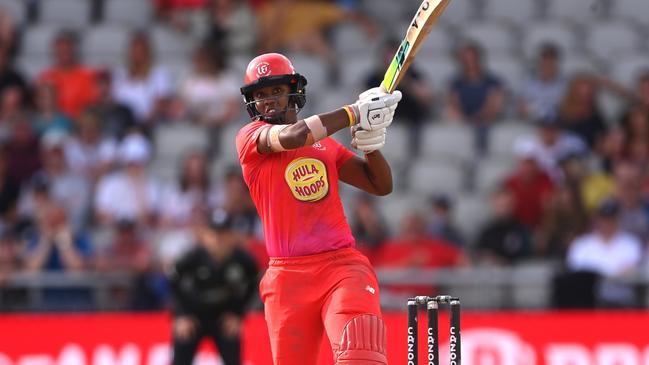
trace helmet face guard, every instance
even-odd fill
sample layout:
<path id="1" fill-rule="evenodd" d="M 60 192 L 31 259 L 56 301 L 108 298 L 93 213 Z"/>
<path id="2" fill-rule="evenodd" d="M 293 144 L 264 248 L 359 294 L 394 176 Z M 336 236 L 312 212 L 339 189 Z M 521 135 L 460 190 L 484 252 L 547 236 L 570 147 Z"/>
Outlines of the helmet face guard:
<path id="1" fill-rule="evenodd" d="M 306 103 L 306 97 L 305 88 L 307 81 L 305 77 L 299 74 L 296 73 L 292 74 L 267 76 L 261 77 L 241 88 L 241 92 L 248 112 L 251 118 L 260 118 L 270 123 L 284 123 L 286 112 L 290 110 L 295 110 L 299 113 Z M 263 88 L 276 85 L 287 85 L 290 87 L 289 100 L 289 105 L 285 110 L 273 113 L 272 115 L 262 115 L 257 109 L 255 104 L 260 100 L 255 100 L 253 96 L 254 91 Z"/>

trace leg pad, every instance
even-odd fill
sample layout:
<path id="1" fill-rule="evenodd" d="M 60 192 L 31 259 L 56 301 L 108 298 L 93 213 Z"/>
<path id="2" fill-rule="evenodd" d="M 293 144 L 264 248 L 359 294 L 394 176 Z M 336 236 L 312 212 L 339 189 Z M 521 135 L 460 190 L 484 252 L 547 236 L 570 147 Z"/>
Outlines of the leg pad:
<path id="1" fill-rule="evenodd" d="M 353 318 L 346 325 L 343 331 L 339 349 L 335 355 L 336 359 L 335 365 L 387 365 L 386 348 L 387 339 L 385 326 L 381 318 L 375 315 L 368 314 L 364 314 Z"/>

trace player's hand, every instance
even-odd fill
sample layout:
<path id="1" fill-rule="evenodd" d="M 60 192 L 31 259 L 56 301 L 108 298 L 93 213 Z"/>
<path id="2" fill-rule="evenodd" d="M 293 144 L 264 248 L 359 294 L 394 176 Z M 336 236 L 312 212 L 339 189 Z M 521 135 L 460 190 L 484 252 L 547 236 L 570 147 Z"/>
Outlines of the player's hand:
<path id="1" fill-rule="evenodd" d="M 196 335 L 197 324 L 195 319 L 189 316 L 180 316 L 175 319 L 174 324 L 174 334 L 176 338 L 182 341 L 188 341 Z"/>
<path id="2" fill-rule="evenodd" d="M 361 128 L 359 124 L 352 127 L 352 141 L 351 143 L 353 147 L 365 153 L 370 153 L 380 149 L 385 145 L 387 129 L 385 128 L 378 129 L 376 130 L 368 131 Z"/>
<path id="3" fill-rule="evenodd" d="M 374 88 L 368 90 L 360 95 L 361 96 L 357 102 L 351 105 L 356 115 L 357 123 L 364 131 L 373 131 L 388 127 L 392 123 L 393 115 L 402 96 L 398 90 L 391 94 L 385 92 L 378 88 Z"/>

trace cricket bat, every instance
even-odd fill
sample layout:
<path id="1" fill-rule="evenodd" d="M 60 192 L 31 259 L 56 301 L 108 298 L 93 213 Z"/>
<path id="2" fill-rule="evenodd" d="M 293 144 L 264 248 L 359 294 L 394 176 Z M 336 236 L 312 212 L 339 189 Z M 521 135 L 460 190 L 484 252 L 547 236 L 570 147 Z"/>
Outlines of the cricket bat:
<path id="1" fill-rule="evenodd" d="M 386 72 L 381 87 L 391 94 L 394 91 L 410 65 L 423 42 L 434 24 L 448 4 L 451 0 L 423 0 L 418 10 L 410 24 L 405 36 L 391 62 Z"/>

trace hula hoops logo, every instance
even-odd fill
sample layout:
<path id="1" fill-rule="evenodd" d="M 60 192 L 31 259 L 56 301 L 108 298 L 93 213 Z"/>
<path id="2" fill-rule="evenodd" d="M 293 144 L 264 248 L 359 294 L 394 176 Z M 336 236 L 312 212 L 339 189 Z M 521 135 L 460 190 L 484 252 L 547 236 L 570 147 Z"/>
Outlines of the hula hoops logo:
<path id="1" fill-rule="evenodd" d="M 305 202 L 315 202 L 320 200 L 325 197 L 328 192 L 329 187 L 328 183 L 326 167 L 324 163 L 319 160 L 311 158 L 298 158 L 290 163 L 285 170 L 285 179 L 293 195 L 297 200 Z"/>

